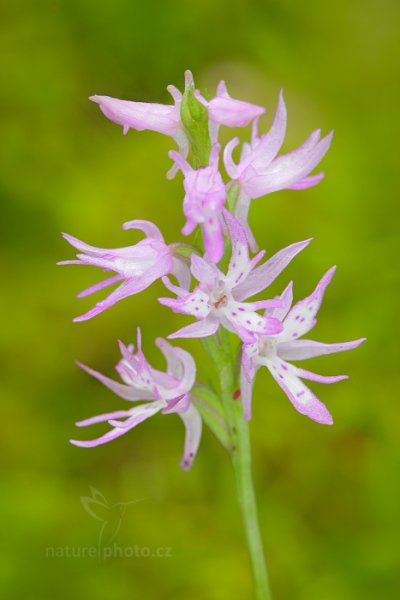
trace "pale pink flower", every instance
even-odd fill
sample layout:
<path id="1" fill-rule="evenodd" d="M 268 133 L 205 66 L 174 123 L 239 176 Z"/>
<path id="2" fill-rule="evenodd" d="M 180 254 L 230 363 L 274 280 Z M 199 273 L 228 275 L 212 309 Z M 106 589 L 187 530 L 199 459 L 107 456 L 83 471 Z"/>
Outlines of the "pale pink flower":
<path id="1" fill-rule="evenodd" d="M 311 171 L 318 165 L 330 147 L 333 132 L 321 139 L 319 130 L 314 131 L 302 146 L 291 152 L 277 157 L 284 140 L 286 131 L 287 113 L 285 103 L 281 91 L 274 121 L 268 133 L 258 137 L 258 118 L 253 123 L 251 142 L 243 144 L 239 163 L 235 164 L 232 157 L 232 152 L 240 141 L 237 137 L 231 140 L 226 146 L 224 152 L 224 159 L 225 167 L 233 182 L 239 185 L 239 192 L 235 214 L 245 229 L 253 250 L 257 247 L 248 223 L 248 213 L 251 200 L 282 189 L 305 189 L 315 185 L 324 177 L 323 173 L 310 176 Z"/>
<path id="2" fill-rule="evenodd" d="M 328 376 L 318 375 L 307 370 L 298 368 L 286 361 L 291 360 L 301 360 L 352 349 L 360 345 L 366 338 L 362 338 L 350 342 L 327 344 L 309 340 L 300 340 L 299 338 L 310 331 L 316 323 L 316 317 L 322 301 L 325 290 L 332 278 L 335 271 L 334 266 L 323 277 L 312 294 L 299 302 L 290 310 L 293 298 L 291 282 L 281 296 L 283 306 L 265 311 L 269 317 L 273 316 L 282 322 L 283 329 L 278 335 L 268 336 L 260 335 L 254 343 L 244 343 L 242 354 L 241 389 L 244 417 L 248 421 L 251 417 L 251 406 L 253 381 L 260 366 L 266 366 L 274 378 L 283 390 L 297 411 L 322 424 L 333 424 L 333 418 L 325 406 L 301 380 L 306 379 L 322 383 L 333 383 L 348 378 L 344 375 L 336 376 Z"/>
<path id="3" fill-rule="evenodd" d="M 159 298 L 160 302 L 177 312 L 194 316 L 199 320 L 179 330 L 167 337 L 172 338 L 195 337 L 206 337 L 215 333 L 220 326 L 238 334 L 243 341 L 254 342 L 256 334 L 278 334 L 283 328 L 278 318 L 259 315 L 256 311 L 262 308 L 276 307 L 282 303 L 279 299 L 253 302 L 242 302 L 269 286 L 296 254 L 308 244 L 310 240 L 293 245 L 279 252 L 260 267 L 254 268 L 264 255 L 264 250 L 251 260 L 249 256 L 247 239 L 239 223 L 228 211 L 224 210 L 225 219 L 227 223 L 232 244 L 232 255 L 226 275 L 214 265 L 205 259 L 193 254 L 191 262 L 191 273 L 200 283 L 191 293 L 170 283 L 168 278 L 163 278 L 165 285 L 179 297 L 177 299 Z"/>
<path id="4" fill-rule="evenodd" d="M 181 348 L 174 347 L 160 337 L 155 341 L 167 360 L 167 372 L 153 369 L 146 359 L 141 348 L 141 334 L 138 328 L 137 345 L 137 353 L 133 352 L 133 345 L 126 346 L 120 342 L 122 358 L 116 368 L 123 382 L 119 383 L 92 369 L 79 363 L 82 368 L 97 379 L 117 395 L 126 400 L 134 402 L 143 400 L 147 403 L 136 405 L 132 408 L 103 414 L 78 422 L 77 426 L 82 427 L 107 421 L 112 428 L 109 432 L 100 437 L 90 441 L 70 440 L 73 445 L 84 447 L 94 447 L 116 439 L 129 431 L 143 421 L 159 412 L 163 414 L 178 413 L 184 423 L 186 432 L 184 453 L 181 463 L 182 468 L 186 470 L 190 468 L 197 452 L 201 436 L 202 422 L 199 413 L 190 401 L 190 393 L 195 382 L 196 368 L 194 361 L 190 354 Z"/>
<path id="5" fill-rule="evenodd" d="M 123 229 L 139 229 L 145 233 L 146 238 L 132 246 L 114 249 L 97 248 L 89 245 L 68 234 L 62 234 L 68 242 L 82 253 L 77 255 L 77 260 L 71 260 L 59 262 L 60 265 L 70 264 L 89 265 L 99 267 L 107 272 L 115 271 L 115 274 L 98 283 L 91 286 L 78 294 L 79 298 L 85 297 L 119 282 L 121 284 L 112 293 L 86 313 L 74 319 L 74 321 L 82 321 L 92 318 L 124 298 L 136 294 L 150 286 L 156 280 L 168 274 L 174 274 L 181 285 L 188 288 L 190 283 L 190 272 L 184 260 L 173 252 L 173 246 L 168 246 L 158 228 L 152 222 L 141 220 L 135 220 L 124 223 Z"/>
<path id="6" fill-rule="evenodd" d="M 207 254 L 212 261 L 216 263 L 222 258 L 224 247 L 223 222 L 222 212 L 226 199 L 225 185 L 218 169 L 220 146 L 216 143 L 212 148 L 209 160 L 209 166 L 200 168 L 196 170 L 192 168 L 186 160 L 177 151 L 170 151 L 169 155 L 181 170 L 184 176 L 185 197 L 183 203 L 183 211 L 187 220 L 182 232 L 183 235 L 190 235 L 199 223 L 203 233 L 204 246 Z"/>

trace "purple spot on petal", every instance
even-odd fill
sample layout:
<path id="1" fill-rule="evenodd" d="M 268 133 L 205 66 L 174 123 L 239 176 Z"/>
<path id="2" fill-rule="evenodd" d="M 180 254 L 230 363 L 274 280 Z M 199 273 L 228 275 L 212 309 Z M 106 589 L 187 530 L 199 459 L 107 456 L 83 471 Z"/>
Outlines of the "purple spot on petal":
<path id="1" fill-rule="evenodd" d="M 297 337 L 298 333 L 297 335 L 297 332 L 294 332 L 292 335 L 293 338 Z"/>
<path id="2" fill-rule="evenodd" d="M 247 325 L 248 324 L 251 324 L 251 321 L 250 320 L 246 320 Z"/>
<path id="3" fill-rule="evenodd" d="M 239 307 L 239 309 L 238 310 L 242 312 L 246 311 L 245 310 L 243 307 Z"/>
<path id="4" fill-rule="evenodd" d="M 298 314 L 295 318 L 295 320 L 298 320 L 299 319 L 299 315 Z"/>
<path id="5" fill-rule="evenodd" d="M 304 390 L 299 392 L 295 395 L 298 397 L 300 397 L 305 394 Z"/>
<path id="6" fill-rule="evenodd" d="M 281 365 L 283 370 L 288 371 L 288 367 L 285 365 L 283 364 Z"/>

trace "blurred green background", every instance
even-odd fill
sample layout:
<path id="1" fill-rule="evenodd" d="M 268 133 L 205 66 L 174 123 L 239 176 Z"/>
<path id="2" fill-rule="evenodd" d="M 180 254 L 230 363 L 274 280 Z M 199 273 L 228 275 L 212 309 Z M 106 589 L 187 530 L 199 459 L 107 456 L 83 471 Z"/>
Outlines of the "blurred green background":
<path id="1" fill-rule="evenodd" d="M 192 68 L 198 87 L 211 93 L 222 77 L 234 96 L 268 106 L 262 128 L 270 125 L 280 87 L 284 87 L 289 117 L 285 151 L 298 146 L 314 128 L 336 131 L 332 148 L 322 164 L 327 178 L 318 187 L 302 192 L 280 192 L 253 203 L 251 219 L 257 237 L 270 255 L 287 244 L 313 236 L 315 240 L 273 286 L 276 293 L 293 277 L 297 299 L 310 292 L 325 270 L 335 263 L 339 269 L 325 299 L 315 337 L 328 343 L 368 336 L 368 342 L 355 352 L 310 361 L 311 368 L 326 374 L 349 373 L 351 380 L 334 386 L 311 385 L 334 414 L 335 427 L 322 427 L 298 414 L 267 374 L 261 372 L 256 382 L 252 431 L 255 481 L 272 585 L 277 600 L 396 600 L 399 596 L 399 489 L 398 382 L 395 378 L 397 345 L 392 334 L 397 321 L 395 247 L 398 206 L 398 32 L 399 4 L 393 0 L 338 0 L 334 3 L 246 0 L 157 1 L 25 0 L 0 7 L 2 89 L 0 190 L 2 278 L 2 422 L 0 439 L 2 464 L 0 594 L 3 599 L 119 599 L 249 600 L 252 596 L 252 582 L 228 456 L 206 430 L 193 469 L 186 474 L 179 469 L 184 430 L 178 417 L 156 417 L 112 444 L 89 450 L 72 447 L 67 439 L 93 431 L 75 431 L 74 422 L 97 413 L 123 408 L 125 403 L 73 365 L 76 358 L 112 376 L 118 357 L 117 339 L 134 342 L 136 325 L 142 325 L 145 352 L 156 367 L 164 364 L 152 341 L 189 322 L 156 303 L 163 285 L 159 284 L 85 323 L 73 324 L 71 318 L 86 311 L 96 299 L 76 300 L 75 294 L 100 278 L 96 269 L 55 266 L 56 261 L 73 257 L 73 250 L 59 236 L 64 230 L 94 245 L 110 247 L 135 243 L 136 233 L 120 231 L 122 222 L 136 218 L 154 220 L 170 242 L 180 239 L 182 190 L 181 177 L 167 181 L 169 139 L 150 132 L 122 134 L 121 128 L 106 120 L 87 97 L 95 93 L 136 100 L 170 102 L 165 88 L 170 82 L 182 88 L 184 69 Z M 122 547 L 171 548 L 171 557 L 114 557 L 100 562 L 89 557 L 46 556 L 46 548 L 79 548 L 97 545 L 101 523 L 85 512 L 79 498 L 90 495 L 90 485 L 101 491 L 110 503 L 141 501 L 128 507 L 115 542 Z M 196 355 L 200 377 L 206 377 L 211 365 L 195 341 L 181 344 Z"/>

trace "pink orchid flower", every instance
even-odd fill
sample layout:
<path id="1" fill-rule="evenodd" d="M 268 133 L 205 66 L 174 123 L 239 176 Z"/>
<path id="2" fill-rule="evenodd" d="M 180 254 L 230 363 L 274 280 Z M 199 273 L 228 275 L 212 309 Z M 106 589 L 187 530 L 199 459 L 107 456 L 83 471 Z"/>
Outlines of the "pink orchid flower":
<path id="1" fill-rule="evenodd" d="M 174 274 L 181 285 L 188 288 L 190 283 L 190 273 L 188 267 L 182 258 L 174 254 L 172 249 L 165 242 L 160 230 L 151 222 L 142 220 L 135 220 L 124 223 L 123 230 L 138 229 L 145 233 L 146 238 L 132 246 L 114 249 L 97 248 L 89 245 L 68 234 L 62 234 L 68 242 L 82 253 L 77 255 L 77 260 L 60 261 L 59 265 L 71 264 L 90 265 L 99 267 L 108 272 L 114 271 L 115 274 L 98 283 L 91 286 L 78 294 L 79 298 L 85 297 L 112 285 L 118 283 L 122 283 L 111 294 L 86 313 L 74 319 L 75 322 L 87 320 L 99 314 L 124 298 L 136 294 L 150 286 L 156 280 L 168 274 Z"/>
<path id="2" fill-rule="evenodd" d="M 260 335 L 255 342 L 243 345 L 241 377 L 241 391 L 243 404 L 244 418 L 249 421 L 251 416 L 252 387 L 258 369 L 262 366 L 266 366 L 298 412 L 307 416 L 317 422 L 324 424 L 333 424 L 333 418 L 325 406 L 301 380 L 306 379 L 323 383 L 334 383 L 348 378 L 344 375 L 336 376 L 325 376 L 316 374 L 290 364 L 287 360 L 302 360 L 323 355 L 349 350 L 358 347 L 366 338 L 361 338 L 350 342 L 327 344 L 309 340 L 300 340 L 299 338 L 310 331 L 316 324 L 316 316 L 320 307 L 325 291 L 335 272 L 334 266 L 323 277 L 312 294 L 299 302 L 290 310 L 293 298 L 291 282 L 281 296 L 282 306 L 268 311 L 268 316 L 272 316 L 282 321 L 283 329 L 278 335 L 269 336 Z"/>
<path id="3" fill-rule="evenodd" d="M 225 219 L 227 223 L 232 244 L 232 254 L 226 275 L 208 260 L 192 254 L 191 271 L 200 284 L 191 293 L 170 283 L 168 278 L 163 278 L 166 287 L 177 295 L 178 299 L 160 298 L 160 303 L 169 307 L 175 312 L 191 315 L 199 320 L 168 336 L 169 338 L 206 337 L 215 333 L 220 326 L 237 333 L 243 341 L 253 342 L 256 334 L 278 334 L 283 328 L 278 318 L 259 315 L 256 311 L 262 308 L 278 307 L 282 303 L 280 299 L 251 302 L 242 302 L 269 286 L 272 282 L 294 257 L 301 250 L 308 244 L 310 240 L 292 245 L 279 252 L 264 264 L 255 269 L 255 267 L 265 254 L 264 250 L 250 260 L 247 241 L 244 231 L 238 222 L 228 211 L 224 210 Z"/>
<path id="4" fill-rule="evenodd" d="M 323 173 L 310 176 L 311 171 L 318 165 L 330 147 L 333 131 L 321 139 L 319 130 L 314 131 L 302 146 L 292 152 L 276 157 L 283 143 L 286 132 L 287 113 L 282 91 L 281 91 L 274 121 L 268 133 L 258 136 L 258 118 L 253 123 L 251 142 L 243 144 L 239 164 L 235 164 L 232 157 L 232 152 L 239 143 L 239 138 L 232 139 L 226 146 L 224 150 L 224 162 L 226 170 L 233 182 L 239 184 L 239 192 L 235 214 L 245 229 L 253 251 L 256 247 L 254 237 L 248 224 L 248 216 L 250 201 L 275 191 L 286 189 L 304 189 L 316 185 L 324 177 Z"/>
<path id="5" fill-rule="evenodd" d="M 147 403 L 136 405 L 132 408 L 103 414 L 75 423 L 80 427 L 106 422 L 113 428 L 101 437 L 88 441 L 70 440 L 72 444 L 82 447 L 94 447 L 111 441 L 123 435 L 140 423 L 159 412 L 163 414 L 177 413 L 181 417 L 186 431 L 184 452 L 180 467 L 186 470 L 191 467 L 200 443 L 202 424 L 200 414 L 190 401 L 190 394 L 196 378 L 196 367 L 192 356 L 183 349 L 172 346 L 161 338 L 156 339 L 156 344 L 165 356 L 167 363 L 167 372 L 153 369 L 144 356 L 141 346 L 141 333 L 138 327 L 137 342 L 137 353 L 133 352 L 133 345 L 126 346 L 119 342 L 122 358 L 116 367 L 123 383 L 119 383 L 92 369 L 79 363 L 82 368 L 123 399 L 134 402 L 143 400 Z"/>
<path id="6" fill-rule="evenodd" d="M 184 175 L 184 182 L 185 196 L 183 204 L 183 211 L 187 220 L 182 232 L 183 235 L 190 235 L 199 223 L 203 233 L 204 246 L 207 254 L 212 261 L 216 263 L 222 258 L 224 247 L 223 222 L 222 211 L 226 201 L 225 185 L 218 169 L 220 146 L 215 143 L 210 153 L 209 166 L 200 168 L 196 170 L 192 168 L 186 160 L 177 151 L 170 151 L 169 155 Z"/>

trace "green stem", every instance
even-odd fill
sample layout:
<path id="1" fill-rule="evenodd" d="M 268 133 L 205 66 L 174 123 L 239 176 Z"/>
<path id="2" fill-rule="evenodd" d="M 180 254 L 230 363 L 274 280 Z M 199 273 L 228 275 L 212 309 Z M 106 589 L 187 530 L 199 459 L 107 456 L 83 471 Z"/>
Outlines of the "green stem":
<path id="1" fill-rule="evenodd" d="M 241 403 L 236 401 L 234 410 L 235 422 L 236 443 L 232 457 L 237 487 L 239 502 L 241 508 L 253 572 L 256 590 L 256 596 L 257 600 L 271 600 L 272 596 L 269 587 L 268 576 L 265 561 L 261 536 L 258 519 L 255 493 L 253 484 L 251 466 L 251 450 L 248 423 L 243 419 Z"/>
<path id="2" fill-rule="evenodd" d="M 252 478 L 251 463 L 251 450 L 248 423 L 243 419 L 241 402 L 233 398 L 238 387 L 235 372 L 235 362 L 232 358 L 229 336 L 225 329 L 220 328 L 218 337 L 207 338 L 204 344 L 219 372 L 222 403 L 231 435 L 231 445 L 230 452 L 232 459 L 236 482 L 238 497 L 243 519 L 255 584 L 257 600 L 272 600 L 270 591 L 257 512 L 256 500 Z"/>

